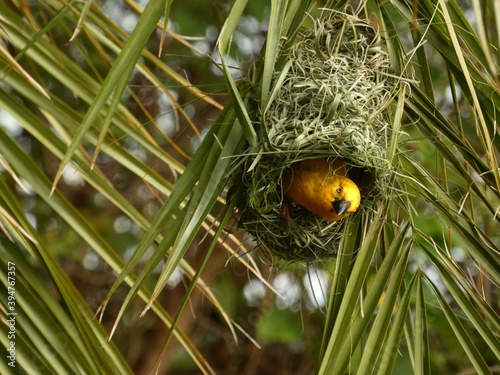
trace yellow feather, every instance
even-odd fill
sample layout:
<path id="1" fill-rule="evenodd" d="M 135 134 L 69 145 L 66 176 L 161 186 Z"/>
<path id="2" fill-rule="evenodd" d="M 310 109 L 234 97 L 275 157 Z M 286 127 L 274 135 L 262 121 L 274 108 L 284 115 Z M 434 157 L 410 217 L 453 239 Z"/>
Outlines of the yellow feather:
<path id="1" fill-rule="evenodd" d="M 306 160 L 295 163 L 287 170 L 283 173 L 282 181 L 284 192 L 291 200 L 327 220 L 336 221 L 343 219 L 355 211 L 359 206 L 361 198 L 359 189 L 355 183 L 347 177 L 347 171 L 344 159 L 338 158 L 334 159 L 330 158 L 319 158 Z"/>

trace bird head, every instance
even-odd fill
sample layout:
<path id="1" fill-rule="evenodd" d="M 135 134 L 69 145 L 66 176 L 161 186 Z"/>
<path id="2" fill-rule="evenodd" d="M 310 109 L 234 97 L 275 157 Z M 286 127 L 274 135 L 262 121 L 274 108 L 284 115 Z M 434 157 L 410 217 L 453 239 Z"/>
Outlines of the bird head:
<path id="1" fill-rule="evenodd" d="M 346 177 L 343 177 L 336 179 L 335 183 L 330 185 L 330 189 L 329 200 L 331 213 L 330 220 L 340 220 L 346 217 L 350 214 L 356 211 L 360 204 L 361 197 L 359 189 L 353 181 Z"/>

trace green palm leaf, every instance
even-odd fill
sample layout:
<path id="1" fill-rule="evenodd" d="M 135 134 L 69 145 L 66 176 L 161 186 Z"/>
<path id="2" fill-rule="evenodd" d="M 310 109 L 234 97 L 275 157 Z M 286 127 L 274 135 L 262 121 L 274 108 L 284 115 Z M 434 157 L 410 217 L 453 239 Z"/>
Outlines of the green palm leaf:
<path id="1" fill-rule="evenodd" d="M 346 7 L 347 1 L 328 1 L 325 7 L 364 15 L 383 36 L 396 77 L 403 77 L 403 87 L 393 102 L 388 154 L 393 171 L 388 199 L 377 203 L 372 210 L 347 219 L 336 259 L 315 264 L 290 264 L 274 259 L 271 268 L 255 245 L 233 219 L 245 192 L 230 184 L 244 172 L 239 161 L 244 151 L 256 157 L 246 167 L 253 171 L 263 159 L 261 140 L 268 136 L 258 125 L 276 99 L 291 66 L 288 53 L 301 30 L 313 28 L 313 20 L 326 14 L 318 2 L 294 0 L 222 3 L 152 1 L 143 9 L 133 0 L 118 5 L 121 16 L 114 19 L 108 3 L 49 1 L 34 4 L 0 0 L 0 258 L 1 344 L 9 351 L 9 317 L 16 316 L 15 355 L 17 369 L 0 360 L 0 373 L 120 374 L 149 371 L 180 373 L 181 368 L 208 374 L 223 372 L 267 373 L 266 361 L 277 350 L 300 359 L 291 373 L 352 374 L 496 372 L 500 358 L 498 302 L 500 228 L 499 224 L 500 172 L 498 162 L 500 141 L 496 119 L 500 106 L 497 4 L 474 2 L 470 9 L 454 1 L 366 1 L 356 10 Z M 330 284 L 324 314 L 303 299 L 294 307 L 285 307 L 276 292 L 289 293 L 304 273 L 322 268 Z M 247 60 L 242 35 L 254 32 L 262 39 L 261 51 Z M 100 271 L 85 269 L 85 257 L 95 257 L 110 283 L 82 286 L 100 278 Z M 260 35 L 257 30 L 256 11 L 270 23 Z M 284 274 L 297 277 L 283 290 L 276 281 Z M 205 19 L 194 22 L 190 6 L 203 8 Z M 15 265 L 15 285 L 6 269 Z M 136 20 L 127 33 L 126 17 Z M 231 355 L 222 360 L 219 356 L 230 348 Z M 255 283 L 270 291 L 259 293 Z M 301 287 L 299 295 L 306 295 L 307 285 Z M 232 75 L 238 68 L 243 79 Z M 12 305 L 17 315 L 8 315 Z"/>

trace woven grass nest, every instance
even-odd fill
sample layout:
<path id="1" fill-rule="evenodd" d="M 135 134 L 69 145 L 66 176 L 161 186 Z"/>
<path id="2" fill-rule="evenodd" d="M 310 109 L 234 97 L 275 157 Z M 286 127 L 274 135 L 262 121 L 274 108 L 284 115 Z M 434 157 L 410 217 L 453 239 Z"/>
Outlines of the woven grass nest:
<path id="1" fill-rule="evenodd" d="M 312 261 L 335 257 L 346 221 L 328 221 L 296 204 L 290 224 L 285 226 L 282 209 L 284 196 L 281 185 L 281 174 L 295 162 L 320 156 L 341 157 L 349 161 L 349 177 L 360 187 L 362 202 L 355 215 L 363 214 L 374 209 L 375 204 L 386 196 L 389 189 L 391 172 L 388 151 L 393 136 L 391 106 L 400 89 L 400 80 L 394 76 L 388 54 L 377 31 L 364 20 L 352 15 L 333 11 L 314 21 L 314 28 L 300 33 L 288 54 L 288 60 L 283 70 L 275 72 L 273 98 L 265 111 L 261 107 L 256 120 L 259 137 L 258 153 L 254 149 L 241 156 L 239 162 L 243 165 L 236 179 L 243 189 L 243 197 L 238 202 L 237 222 L 251 234 L 263 252 L 290 261 Z"/>

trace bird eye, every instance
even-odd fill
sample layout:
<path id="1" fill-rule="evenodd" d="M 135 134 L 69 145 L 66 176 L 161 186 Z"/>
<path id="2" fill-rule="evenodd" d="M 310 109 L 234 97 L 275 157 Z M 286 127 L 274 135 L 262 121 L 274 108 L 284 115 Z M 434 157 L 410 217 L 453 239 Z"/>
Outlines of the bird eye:
<path id="1" fill-rule="evenodd" d="M 343 188 L 340 187 L 336 189 L 336 192 L 340 194 L 341 192 L 342 194 Z"/>

